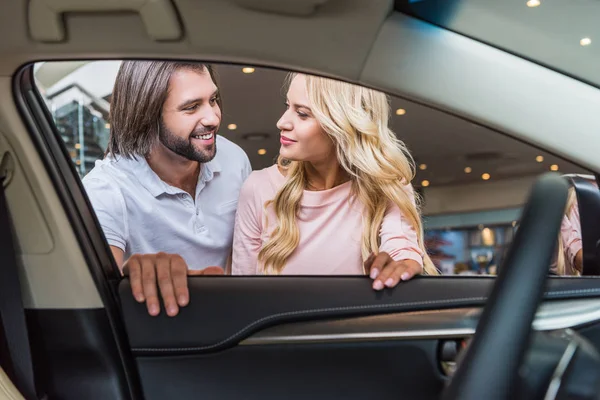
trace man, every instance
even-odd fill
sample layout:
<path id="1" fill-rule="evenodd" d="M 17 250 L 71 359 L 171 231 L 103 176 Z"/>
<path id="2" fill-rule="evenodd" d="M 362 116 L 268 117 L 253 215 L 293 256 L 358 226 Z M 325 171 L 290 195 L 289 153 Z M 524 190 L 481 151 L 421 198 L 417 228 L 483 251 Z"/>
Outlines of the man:
<path id="1" fill-rule="evenodd" d="M 168 315 L 173 317 L 189 300 L 186 275 L 222 274 L 231 251 L 235 213 L 240 188 L 251 171 L 249 159 L 242 149 L 217 134 L 221 120 L 221 102 L 211 66 L 195 63 L 160 61 L 124 61 L 119 70 L 112 95 L 110 116 L 111 130 L 107 154 L 83 180 L 84 185 L 119 268 L 130 277 L 132 292 L 138 301 L 146 302 L 149 314 L 154 316 L 160 313 L 159 290 Z"/>

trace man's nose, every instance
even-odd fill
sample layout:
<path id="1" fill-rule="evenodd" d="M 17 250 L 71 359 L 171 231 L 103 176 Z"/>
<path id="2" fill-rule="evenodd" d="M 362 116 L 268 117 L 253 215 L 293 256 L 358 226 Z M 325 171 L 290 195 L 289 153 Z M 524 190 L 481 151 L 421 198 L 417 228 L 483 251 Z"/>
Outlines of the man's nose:
<path id="1" fill-rule="evenodd" d="M 200 122 L 205 126 L 210 127 L 218 126 L 220 122 L 220 117 L 217 112 L 211 108 L 211 109 L 205 111 L 203 114 Z"/>

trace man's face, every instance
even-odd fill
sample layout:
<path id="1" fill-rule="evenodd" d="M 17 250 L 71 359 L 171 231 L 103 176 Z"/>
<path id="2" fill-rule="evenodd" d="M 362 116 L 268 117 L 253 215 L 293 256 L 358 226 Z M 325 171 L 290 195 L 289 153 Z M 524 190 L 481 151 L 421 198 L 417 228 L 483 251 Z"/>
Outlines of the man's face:
<path id="1" fill-rule="evenodd" d="M 206 69 L 202 72 L 190 69 L 178 69 L 171 77 L 169 83 L 169 93 L 163 106 L 159 137 L 160 143 L 171 151 L 189 160 L 205 163 L 213 159 L 216 153 L 216 136 L 221 120 L 221 111 L 217 101 L 217 88 Z"/>

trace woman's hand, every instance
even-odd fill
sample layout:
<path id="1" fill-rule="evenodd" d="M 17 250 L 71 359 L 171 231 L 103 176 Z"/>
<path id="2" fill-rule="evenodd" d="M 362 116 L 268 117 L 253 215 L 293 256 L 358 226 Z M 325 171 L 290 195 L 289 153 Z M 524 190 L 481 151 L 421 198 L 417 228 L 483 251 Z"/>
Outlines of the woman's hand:
<path id="1" fill-rule="evenodd" d="M 377 290 L 381 290 L 385 287 L 395 287 L 401 280 L 406 281 L 410 279 L 414 276 L 422 273 L 422 266 L 417 262 L 410 259 L 395 261 L 390 257 L 388 253 L 382 252 L 377 255 L 371 254 L 364 264 L 366 273 L 374 280 L 373 285 L 373 289 Z"/>

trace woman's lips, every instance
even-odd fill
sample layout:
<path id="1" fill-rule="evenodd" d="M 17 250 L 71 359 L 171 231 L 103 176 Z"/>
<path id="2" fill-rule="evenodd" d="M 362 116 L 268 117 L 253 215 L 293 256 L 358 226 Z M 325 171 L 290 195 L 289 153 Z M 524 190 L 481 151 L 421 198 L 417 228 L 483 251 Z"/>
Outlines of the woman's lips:
<path id="1" fill-rule="evenodd" d="M 287 137 L 282 135 L 280 138 L 280 143 L 285 146 L 288 146 L 294 143 L 296 143 L 297 142 L 293 140 L 288 138 Z"/>

